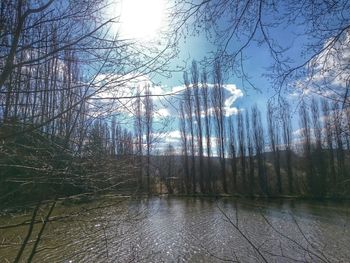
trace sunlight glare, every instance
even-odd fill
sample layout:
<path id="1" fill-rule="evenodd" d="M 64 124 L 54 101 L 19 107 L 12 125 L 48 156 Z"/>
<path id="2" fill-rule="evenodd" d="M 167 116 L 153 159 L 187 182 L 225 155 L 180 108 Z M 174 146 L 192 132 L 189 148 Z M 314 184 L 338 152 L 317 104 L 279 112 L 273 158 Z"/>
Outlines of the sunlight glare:
<path id="1" fill-rule="evenodd" d="M 165 26 L 164 22 L 165 18 L 165 5 L 164 0 L 123 0 L 121 8 L 120 27 L 120 32 L 123 37 L 141 40 L 150 40 L 154 38 L 159 34 L 161 29 Z"/>

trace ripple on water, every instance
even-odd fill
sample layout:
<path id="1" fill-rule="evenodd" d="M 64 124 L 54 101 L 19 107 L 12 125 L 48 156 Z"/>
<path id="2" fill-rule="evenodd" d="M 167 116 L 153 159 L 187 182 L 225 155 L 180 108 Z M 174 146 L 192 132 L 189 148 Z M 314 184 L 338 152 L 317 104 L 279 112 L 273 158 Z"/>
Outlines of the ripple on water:
<path id="1" fill-rule="evenodd" d="M 345 262 L 350 256 L 350 239 L 348 231 L 350 206 L 345 206 L 338 209 L 333 206 L 320 204 L 309 207 L 307 203 L 295 204 L 291 207 L 287 201 L 283 205 L 271 203 L 258 203 L 251 201 L 220 201 L 216 203 L 208 199 L 192 199 L 188 200 L 172 198 L 168 199 L 155 199 L 136 201 L 125 204 L 93 211 L 68 220 L 50 223 L 47 228 L 35 258 L 40 262 L 188 262 L 222 262 L 222 260 L 236 260 L 246 262 L 254 262 L 261 261 L 259 254 L 254 250 L 247 240 L 248 238 L 270 262 L 292 262 L 296 260 L 315 262 L 320 262 L 325 258 L 331 262 Z M 17 247 L 9 248 L 0 247 L 0 262 L 5 257 L 11 258 L 15 254 Z M 220 211 L 218 205 L 232 221 L 230 223 Z M 4 237 L 13 233 L 2 231 L 0 235 Z M 238 226 L 239 232 L 232 224 Z M 27 228 L 22 228 L 24 234 Z"/>

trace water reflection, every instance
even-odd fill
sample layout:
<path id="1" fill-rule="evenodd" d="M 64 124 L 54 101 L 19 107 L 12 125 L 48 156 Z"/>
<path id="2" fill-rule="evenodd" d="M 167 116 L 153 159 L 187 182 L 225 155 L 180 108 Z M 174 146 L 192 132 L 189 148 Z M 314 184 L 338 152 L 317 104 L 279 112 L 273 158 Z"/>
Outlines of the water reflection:
<path id="1" fill-rule="evenodd" d="M 154 198 L 119 202 L 101 209 L 89 210 L 94 204 L 71 208 L 61 207 L 67 214 L 69 209 L 88 211 L 76 217 L 53 222 L 49 224 L 35 258 L 36 262 L 222 262 L 226 261 L 253 262 L 297 262 L 346 262 L 350 257 L 349 213 L 350 209 L 348 204 L 338 205 L 315 202 L 286 201 L 242 200 L 225 199 L 215 200 L 203 198 Z M 3 242 L 0 246 L 0 262 L 12 261 L 19 247 L 18 238 L 26 233 L 27 227 L 0 231 Z M 1 226 L 9 220 L 4 217 L 0 219 Z M 23 216 L 15 220 L 23 221 Z"/>

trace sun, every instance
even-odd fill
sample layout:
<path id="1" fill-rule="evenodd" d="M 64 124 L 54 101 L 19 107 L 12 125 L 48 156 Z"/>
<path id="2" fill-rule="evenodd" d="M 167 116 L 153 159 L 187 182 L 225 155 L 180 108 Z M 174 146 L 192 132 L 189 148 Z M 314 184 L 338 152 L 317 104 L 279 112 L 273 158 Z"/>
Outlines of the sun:
<path id="1" fill-rule="evenodd" d="M 119 31 L 122 37 L 127 38 L 139 40 L 151 40 L 155 38 L 159 35 L 160 31 L 165 28 L 165 12 L 166 14 L 165 1 L 167 0 L 121 0 L 120 12 L 120 16 Z"/>

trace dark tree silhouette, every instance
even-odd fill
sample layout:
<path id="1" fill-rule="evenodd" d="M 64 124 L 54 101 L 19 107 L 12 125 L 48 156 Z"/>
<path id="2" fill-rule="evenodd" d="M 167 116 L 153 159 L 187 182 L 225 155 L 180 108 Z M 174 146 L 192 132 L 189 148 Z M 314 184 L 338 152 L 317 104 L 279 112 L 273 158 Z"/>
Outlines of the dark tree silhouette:
<path id="1" fill-rule="evenodd" d="M 225 131 L 225 119 L 224 102 L 223 79 L 221 68 L 219 61 L 217 61 L 214 66 L 213 79 L 214 77 L 214 86 L 212 94 L 212 103 L 214 114 L 214 120 L 215 124 L 214 124 L 216 136 L 217 144 L 217 153 L 220 159 L 221 171 L 222 183 L 223 191 L 227 194 L 227 182 L 226 173 L 225 150 L 225 146 L 226 142 L 225 140 L 226 136 Z"/>

